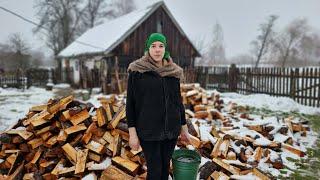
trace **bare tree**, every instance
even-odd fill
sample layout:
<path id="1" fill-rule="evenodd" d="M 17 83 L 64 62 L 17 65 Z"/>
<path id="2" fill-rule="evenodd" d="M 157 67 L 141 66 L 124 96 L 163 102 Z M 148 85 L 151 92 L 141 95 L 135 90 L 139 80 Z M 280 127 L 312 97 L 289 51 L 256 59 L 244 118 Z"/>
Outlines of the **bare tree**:
<path id="1" fill-rule="evenodd" d="M 257 68 L 263 56 L 268 52 L 272 39 L 274 35 L 273 27 L 276 20 L 277 20 L 278 16 L 274 15 L 270 15 L 268 18 L 267 22 L 265 23 L 260 24 L 260 26 L 259 30 L 261 33 L 262 34 L 258 35 L 256 40 L 252 41 L 253 48 L 253 52 L 256 59 L 255 66 Z"/>
<path id="2" fill-rule="evenodd" d="M 36 5 L 37 10 L 37 15 L 40 19 L 39 26 L 33 32 L 40 32 L 40 30 L 44 30 L 47 38 L 47 44 L 49 48 L 53 50 L 54 54 L 57 55 L 60 51 L 66 47 L 75 39 L 76 35 L 80 22 L 81 16 L 84 10 L 81 6 L 81 0 L 37 0 Z"/>
<path id="3" fill-rule="evenodd" d="M 134 1 L 135 0 L 114 0 L 111 2 L 111 6 L 112 6 L 114 11 L 109 15 L 113 16 L 115 18 L 129 13 L 136 9 L 136 7 Z"/>
<path id="4" fill-rule="evenodd" d="M 38 33 L 42 30 L 44 30 L 47 41 L 47 45 L 54 53 L 56 56 L 60 51 L 66 47 L 72 42 L 80 35 L 88 29 L 93 27 L 98 24 L 102 23 L 104 18 L 114 18 L 127 13 L 135 9 L 135 5 L 133 0 L 113 0 L 108 4 L 103 0 L 37 0 L 36 4 L 37 14 L 39 18 L 39 23 L 38 27 L 33 32 Z"/>
<path id="5" fill-rule="evenodd" d="M 29 50 L 30 49 L 28 44 L 26 42 L 22 37 L 22 35 L 18 33 L 15 33 L 9 36 L 9 45 L 12 51 L 16 52 L 14 53 L 26 54 Z"/>
<path id="6" fill-rule="evenodd" d="M 317 53 L 320 49 L 320 37 L 318 34 L 314 33 L 310 33 L 303 36 L 299 45 L 297 48 L 298 48 L 300 61 L 304 63 L 302 64 L 305 66 L 313 64 L 318 60 L 320 60 L 320 54 L 317 54 Z"/>
<path id="7" fill-rule="evenodd" d="M 28 43 L 23 38 L 21 34 L 15 33 L 11 35 L 10 35 L 8 39 L 8 44 L 10 48 L 11 54 L 10 52 L 8 57 L 7 55 L 7 67 L 9 67 L 9 69 L 13 69 L 18 68 L 24 69 L 28 68 L 32 64 L 30 59 L 29 50 L 30 49 Z"/>
<path id="8" fill-rule="evenodd" d="M 286 64 L 290 57 L 293 58 L 292 54 L 293 55 L 297 54 L 297 47 L 309 29 L 309 27 L 306 19 L 296 19 L 290 23 L 286 28 L 284 32 L 280 34 L 279 35 L 275 40 L 273 44 L 274 44 L 275 53 L 277 52 L 279 56 L 279 60 L 281 64 L 281 67 L 285 67 Z"/>
<path id="9" fill-rule="evenodd" d="M 213 28 L 213 40 L 212 40 L 210 48 L 208 52 L 209 64 L 207 64 L 211 66 L 217 63 L 224 63 L 225 61 L 225 51 L 224 44 L 223 31 L 221 25 L 218 23 L 216 23 Z"/>

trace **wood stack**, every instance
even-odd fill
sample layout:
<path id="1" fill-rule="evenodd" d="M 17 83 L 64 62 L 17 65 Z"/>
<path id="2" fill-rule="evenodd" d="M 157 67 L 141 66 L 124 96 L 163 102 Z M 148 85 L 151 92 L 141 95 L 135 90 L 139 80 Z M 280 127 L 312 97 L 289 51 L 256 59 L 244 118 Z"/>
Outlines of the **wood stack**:
<path id="1" fill-rule="evenodd" d="M 84 103 L 76 100 L 71 96 L 60 99 L 49 100 L 47 104 L 31 107 L 25 118 L 19 120 L 17 124 L 0 135 L 0 179 L 56 179 L 61 177 L 74 178 L 81 178 L 90 174 L 93 178 L 108 179 L 146 179 L 146 164 L 141 148 L 137 151 L 131 150 L 128 144 L 129 137 L 125 114 L 125 94 L 100 97 L 101 107 L 95 107 L 89 103 Z M 244 112 L 246 108 L 238 106 L 234 103 L 224 104 L 217 92 L 209 96 L 206 91 L 197 84 L 181 84 L 181 96 L 186 109 L 185 113 L 188 127 L 191 137 L 191 145 L 178 141 L 178 148 L 188 148 L 195 149 L 208 161 L 202 164 L 199 171 L 200 178 L 207 179 L 231 178 L 235 176 L 252 174 L 262 179 L 270 179 L 271 175 L 258 169 L 258 165 L 261 160 L 275 168 L 280 169 L 284 167 L 281 157 L 275 157 L 276 153 L 285 150 L 303 157 L 306 153 L 299 149 L 289 134 L 300 133 L 304 137 L 310 129 L 306 122 L 298 121 L 291 116 L 282 120 L 284 126 L 278 128 L 265 123 L 259 124 L 247 124 L 242 128 L 255 132 L 256 137 L 243 136 L 239 133 L 231 133 L 240 129 L 232 122 L 249 121 L 254 122 L 252 117 Z M 273 140 L 283 138 L 281 143 Z M 209 131 L 205 131 L 205 127 L 209 127 Z M 265 139 L 266 143 L 260 139 Z"/>
<path id="2" fill-rule="evenodd" d="M 17 124 L 0 135 L 0 145 L 1 149 L 0 154 L 0 179 L 56 179 L 61 177 L 80 178 L 90 173 L 94 173 L 96 178 L 104 174 L 102 179 L 110 179 L 112 175 L 116 179 L 119 177 L 136 177 L 137 179 L 145 177 L 145 170 L 143 166 L 145 162 L 140 150 L 138 151 L 131 151 L 127 143 L 129 135 L 125 117 L 125 106 L 122 99 L 116 101 L 116 96 L 113 95 L 108 98 L 101 98 L 102 107 L 96 108 L 90 104 L 86 104 L 76 100 L 71 96 L 55 100 L 49 100 L 47 104 L 31 107 L 25 118 L 19 120 Z M 101 173 L 104 171 L 108 173 Z"/>
<path id="3" fill-rule="evenodd" d="M 276 125 L 267 120 L 264 122 L 263 117 L 257 121 L 246 112 L 247 107 L 239 106 L 235 103 L 223 104 L 218 92 L 214 92 L 210 95 L 202 88 L 197 84 L 181 84 L 181 94 L 186 110 L 186 116 L 188 128 L 194 139 L 198 139 L 198 143 L 192 143 L 193 147 L 188 148 L 197 150 L 202 156 L 208 160 L 200 169 L 200 179 L 204 179 L 235 178 L 241 176 L 252 175 L 262 179 L 272 179 L 274 174 L 272 172 L 263 172 L 258 169 L 260 162 L 267 163 L 271 168 L 280 169 L 286 167 L 280 155 L 284 151 L 289 152 L 301 157 L 305 156 L 306 152 L 299 147 L 300 142 L 294 142 L 293 138 L 293 134 L 297 133 L 302 136 L 306 136 L 310 129 L 307 121 L 291 117 L 275 120 Z M 276 124 L 282 124 L 281 128 Z"/>

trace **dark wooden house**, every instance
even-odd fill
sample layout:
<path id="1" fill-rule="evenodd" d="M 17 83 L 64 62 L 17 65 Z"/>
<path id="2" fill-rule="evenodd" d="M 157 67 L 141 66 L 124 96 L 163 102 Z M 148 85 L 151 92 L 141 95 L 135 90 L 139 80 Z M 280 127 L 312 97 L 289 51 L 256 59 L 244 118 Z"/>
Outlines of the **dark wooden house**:
<path id="1" fill-rule="evenodd" d="M 182 67 L 193 67 L 194 63 L 195 57 L 200 57 L 200 54 L 173 16 L 163 1 L 160 1 L 144 9 L 134 11 L 130 13 L 99 25 L 87 31 L 62 51 L 58 56 L 62 72 L 62 79 L 66 81 L 68 74 L 71 75 L 71 84 L 80 84 L 85 75 L 84 70 L 98 69 L 101 74 L 107 75 L 114 66 L 126 68 L 128 64 L 142 56 L 144 52 L 145 42 L 148 35 L 154 32 L 159 32 L 164 34 L 167 38 L 169 50 L 174 61 Z M 62 71 L 65 69 L 71 69 L 71 72 Z"/>

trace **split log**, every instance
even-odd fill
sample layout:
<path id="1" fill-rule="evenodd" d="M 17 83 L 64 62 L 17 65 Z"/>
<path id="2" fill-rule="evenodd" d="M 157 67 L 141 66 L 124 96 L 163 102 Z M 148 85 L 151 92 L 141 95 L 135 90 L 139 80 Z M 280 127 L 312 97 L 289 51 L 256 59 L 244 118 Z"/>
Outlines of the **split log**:
<path id="1" fill-rule="evenodd" d="M 117 157 L 112 158 L 112 163 L 119 168 L 124 171 L 131 175 L 135 176 L 136 175 L 138 171 L 139 165 L 129 160 L 121 158 L 120 156 L 115 156 Z"/>
<path id="2" fill-rule="evenodd" d="M 100 179 L 103 180 L 115 180 L 126 179 L 130 180 L 128 179 L 133 179 L 133 176 L 131 176 L 127 174 L 121 170 L 116 167 L 112 165 L 111 164 L 108 168 L 103 171 Z"/>

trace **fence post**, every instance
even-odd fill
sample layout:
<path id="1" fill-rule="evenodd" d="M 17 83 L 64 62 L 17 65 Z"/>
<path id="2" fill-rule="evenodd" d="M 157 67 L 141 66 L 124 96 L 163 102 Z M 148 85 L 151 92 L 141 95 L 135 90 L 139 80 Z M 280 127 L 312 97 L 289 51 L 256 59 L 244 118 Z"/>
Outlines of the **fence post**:
<path id="1" fill-rule="evenodd" d="M 295 78 L 294 73 L 295 73 L 293 69 L 291 67 L 290 72 L 290 98 L 295 99 Z"/>
<path id="2" fill-rule="evenodd" d="M 230 69 L 229 67 L 228 81 L 229 91 L 234 92 L 238 91 L 237 90 L 237 85 L 239 77 L 239 71 L 235 64 L 231 64 Z"/>

